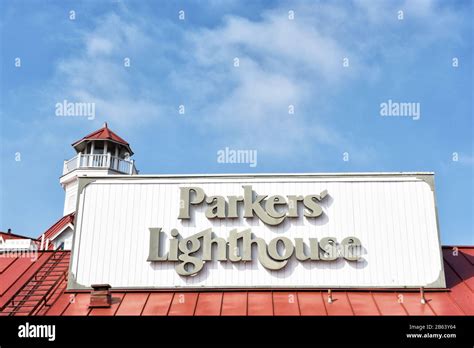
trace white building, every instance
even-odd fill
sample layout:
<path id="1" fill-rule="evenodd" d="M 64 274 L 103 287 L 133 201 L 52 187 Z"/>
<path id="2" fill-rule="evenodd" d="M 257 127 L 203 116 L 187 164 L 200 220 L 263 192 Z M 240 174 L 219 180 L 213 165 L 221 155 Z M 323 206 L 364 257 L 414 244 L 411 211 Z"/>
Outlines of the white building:
<path id="1" fill-rule="evenodd" d="M 74 157 L 64 161 L 63 168 L 63 172 L 60 178 L 60 183 L 65 192 L 65 199 L 64 204 L 63 217 L 44 233 L 41 238 L 43 239 L 45 248 L 70 250 L 72 244 L 74 216 L 76 209 L 76 202 L 78 186 L 78 178 L 81 177 L 101 175 L 135 175 L 138 173 L 132 158 L 133 152 L 128 142 L 109 129 L 106 122 L 102 128 L 85 136 L 71 145 L 76 153 Z"/>
<path id="2" fill-rule="evenodd" d="M 244 288 L 248 287 L 349 288 L 444 288 L 445 283 L 435 201 L 433 173 L 334 173 L 282 174 L 164 175 L 139 175 L 130 157 L 133 153 L 128 143 L 105 126 L 72 144 L 77 154 L 65 163 L 60 182 L 65 191 L 64 216 L 44 234 L 41 244 L 56 249 L 72 250 L 69 288 L 78 289 L 95 284 L 107 283 L 116 288 Z"/>

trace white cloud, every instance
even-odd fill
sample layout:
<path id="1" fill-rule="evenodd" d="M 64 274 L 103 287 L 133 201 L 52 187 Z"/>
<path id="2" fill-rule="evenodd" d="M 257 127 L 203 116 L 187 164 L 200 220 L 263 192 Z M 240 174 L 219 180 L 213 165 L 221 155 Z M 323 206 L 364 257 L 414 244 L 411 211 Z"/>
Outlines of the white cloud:
<path id="1" fill-rule="evenodd" d="M 80 33 L 83 48 L 82 52 L 59 62 L 55 82 L 55 100 L 67 99 L 71 101 L 90 102 L 96 103 L 96 113 L 100 119 L 131 127 L 143 125 L 158 117 L 162 117 L 164 108 L 161 102 L 151 97 L 148 88 L 157 81 L 150 77 L 141 80 L 145 72 L 135 67 L 137 58 L 142 56 L 154 43 L 152 39 L 152 32 L 147 32 L 147 27 L 125 21 L 115 14 L 111 14 L 101 19 L 93 31 Z M 126 67 L 124 63 L 126 58 L 130 60 L 131 67 Z"/>
<path id="2" fill-rule="evenodd" d="M 207 66 L 223 63 L 242 53 L 247 56 L 259 61 L 267 68 L 289 74 L 299 69 L 304 68 L 320 77 L 330 80 L 337 78 L 342 74 L 341 63 L 344 51 L 334 38 L 322 35 L 315 28 L 305 25 L 304 21 L 295 20 L 289 21 L 284 12 L 267 15 L 260 21 L 252 21 L 238 17 L 228 17 L 223 26 L 210 30 L 205 29 L 188 35 L 196 48 L 198 62 Z"/>
<path id="3" fill-rule="evenodd" d="M 188 33 L 186 38 L 195 53 L 185 75 L 193 77 L 184 85 L 190 95 L 197 82 L 205 80 L 205 99 L 196 101 L 202 113 L 198 120 L 206 127 L 216 127 L 232 141 L 243 147 L 250 146 L 268 153 L 287 155 L 309 150 L 308 143 L 336 146 L 340 146 L 345 142 L 340 134 L 318 120 L 318 109 L 308 113 L 306 109 L 308 102 L 314 103 L 313 96 L 318 90 L 321 94 L 325 86 L 339 82 L 344 73 L 342 65 L 343 52 L 347 53 L 334 38 L 319 33 L 315 28 L 305 25 L 304 21 L 289 21 L 285 11 L 265 14 L 261 21 L 253 21 L 235 16 L 227 17 L 222 25 L 213 29 L 204 29 Z M 182 86 L 186 78 L 174 76 L 174 84 Z M 290 104 L 294 106 L 295 112 L 294 116 L 288 113 Z M 239 58 L 239 67 L 234 67 L 234 58 Z"/>
<path id="4" fill-rule="evenodd" d="M 351 136 L 335 129 L 321 115 L 325 111 L 326 98 L 337 93 L 340 87 L 348 85 L 353 78 L 376 79 L 379 71 L 366 61 L 375 52 L 382 52 L 386 57 L 392 52 L 400 53 L 400 49 L 380 42 L 380 38 L 387 27 L 393 28 L 397 23 L 393 20 L 397 6 L 384 2 L 356 1 L 353 7 L 341 4 L 323 3 L 313 6 L 304 3 L 293 7 L 297 17 L 292 21 L 287 18 L 288 8 L 279 8 L 264 12 L 257 21 L 230 15 L 211 29 L 203 27 L 190 29 L 170 22 L 144 22 L 140 16 L 120 16 L 112 14 L 100 19 L 93 30 L 82 34 L 84 50 L 82 54 L 64 60 L 58 67 L 59 94 L 97 103 L 97 113 L 110 121 L 133 127 L 176 116 L 178 104 L 184 104 L 188 110 L 196 115 L 190 119 L 200 131 L 217 134 L 225 141 L 238 143 L 238 146 L 257 148 L 261 151 L 289 155 L 303 151 L 315 151 L 307 146 L 331 147 L 341 151 L 350 148 L 358 148 Z M 416 3 L 403 3 L 405 10 L 426 22 L 449 23 L 451 15 L 437 12 L 429 0 Z M 343 57 L 350 57 L 351 66 L 348 70 L 342 66 Z M 123 66 L 123 57 L 130 57 L 132 66 L 128 69 Z M 288 105 L 295 105 L 295 115 L 288 115 Z M 240 67 L 233 66 L 236 56 L 240 61 Z M 366 158 L 375 157 L 369 147 Z M 427 38 L 434 32 L 427 30 Z"/>
<path id="5" fill-rule="evenodd" d="M 87 52 L 89 56 L 96 56 L 100 54 L 105 54 L 107 55 L 111 53 L 113 49 L 113 43 L 108 39 L 103 37 L 91 36 L 86 44 L 87 44 Z"/>

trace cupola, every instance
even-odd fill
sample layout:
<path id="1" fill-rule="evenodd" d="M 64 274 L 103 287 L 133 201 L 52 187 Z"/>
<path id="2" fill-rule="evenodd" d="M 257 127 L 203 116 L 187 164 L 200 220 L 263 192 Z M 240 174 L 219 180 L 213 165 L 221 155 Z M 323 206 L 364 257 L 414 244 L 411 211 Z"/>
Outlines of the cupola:
<path id="1" fill-rule="evenodd" d="M 87 135 L 81 139 L 73 143 L 72 146 L 77 154 L 71 159 L 64 161 L 63 170 L 63 174 L 59 180 L 66 193 L 64 209 L 64 215 L 74 212 L 76 207 L 77 178 L 80 176 L 97 175 L 113 175 L 122 174 L 131 175 L 138 174 L 133 159 L 131 159 L 133 152 L 128 142 L 111 130 L 105 122 L 103 127 Z"/>

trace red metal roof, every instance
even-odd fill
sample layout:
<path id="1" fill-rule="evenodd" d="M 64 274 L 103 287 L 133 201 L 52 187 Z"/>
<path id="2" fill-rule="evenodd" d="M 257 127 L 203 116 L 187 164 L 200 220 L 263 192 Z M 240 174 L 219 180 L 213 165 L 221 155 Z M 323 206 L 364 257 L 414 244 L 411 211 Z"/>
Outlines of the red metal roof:
<path id="1" fill-rule="evenodd" d="M 167 315 L 171 316 L 198 315 L 369 315 L 474 315 L 474 246 L 466 247 L 443 247 L 444 263 L 447 282 L 447 291 L 425 291 L 426 304 L 420 303 L 420 293 L 407 290 L 374 290 L 332 291 L 332 303 L 328 302 L 328 292 L 320 290 L 310 291 L 299 290 L 289 291 L 254 290 L 246 291 L 162 291 L 144 290 L 112 291 L 112 304 L 110 308 L 89 308 L 90 293 L 82 291 L 66 291 L 66 265 L 69 261 L 70 253 L 62 251 L 40 251 L 36 260 L 21 256 L 10 258 L 0 257 L 0 315 L 8 315 L 10 299 L 17 295 L 40 274 L 49 274 L 46 278 L 47 284 L 56 284 L 45 295 L 44 303 L 35 309 L 34 315 Z"/>
<path id="2" fill-rule="evenodd" d="M 104 123 L 104 126 L 98 130 L 95 131 L 87 135 L 81 139 L 73 143 L 72 146 L 75 146 L 81 142 L 88 140 L 111 140 L 121 144 L 129 146 L 129 143 L 119 136 L 116 133 L 109 129 L 107 123 Z"/>
<path id="3" fill-rule="evenodd" d="M 12 233 L 4 232 L 0 231 L 0 236 L 1 238 L 2 236 L 3 240 L 14 239 L 29 239 L 36 240 L 33 238 L 16 234 Z"/>
<path id="4" fill-rule="evenodd" d="M 44 233 L 45 239 L 50 239 L 50 240 L 60 231 L 66 226 L 69 224 L 74 224 L 74 217 L 75 213 L 74 212 L 60 218 L 56 223 L 55 223 L 47 230 L 41 235 L 40 235 L 38 239 L 40 239 Z"/>
<path id="5" fill-rule="evenodd" d="M 119 136 L 114 132 L 108 128 L 107 123 L 104 123 L 103 127 L 87 135 L 81 139 L 73 143 L 72 146 L 78 151 L 82 151 L 85 145 L 84 142 L 92 140 L 109 140 L 125 146 L 130 154 L 133 155 L 133 152 L 128 142 Z"/>

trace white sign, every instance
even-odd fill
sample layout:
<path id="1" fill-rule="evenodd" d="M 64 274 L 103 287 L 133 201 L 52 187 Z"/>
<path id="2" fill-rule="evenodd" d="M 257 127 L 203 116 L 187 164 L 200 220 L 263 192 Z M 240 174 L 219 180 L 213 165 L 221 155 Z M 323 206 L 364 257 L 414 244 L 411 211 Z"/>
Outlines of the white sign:
<path id="1" fill-rule="evenodd" d="M 415 174 L 353 174 L 177 176 L 112 176 L 80 179 L 69 288 L 77 289 L 107 282 L 114 288 L 256 288 L 362 288 L 445 287 L 444 276 L 437 225 L 432 173 Z"/>

